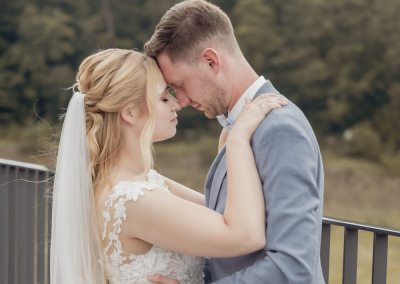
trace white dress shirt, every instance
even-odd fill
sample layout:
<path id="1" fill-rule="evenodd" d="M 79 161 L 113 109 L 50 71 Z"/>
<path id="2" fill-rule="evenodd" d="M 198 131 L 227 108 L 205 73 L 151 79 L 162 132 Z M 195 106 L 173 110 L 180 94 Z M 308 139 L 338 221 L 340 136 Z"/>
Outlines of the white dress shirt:
<path id="1" fill-rule="evenodd" d="M 228 114 L 228 118 L 227 118 L 223 115 L 217 116 L 218 121 L 222 125 L 224 129 L 229 132 L 235 121 L 237 117 L 240 113 L 242 109 L 245 104 L 245 98 L 248 97 L 252 100 L 258 90 L 266 81 L 264 77 L 260 76 L 243 94 L 240 98 L 236 103 L 232 109 Z"/>
<path id="2" fill-rule="evenodd" d="M 256 93 L 266 81 L 266 79 L 262 76 L 260 76 L 244 93 L 236 103 L 232 109 L 228 114 L 228 115 L 234 123 L 236 119 L 242 110 L 242 109 L 245 104 L 245 97 L 249 97 L 252 101 Z"/>

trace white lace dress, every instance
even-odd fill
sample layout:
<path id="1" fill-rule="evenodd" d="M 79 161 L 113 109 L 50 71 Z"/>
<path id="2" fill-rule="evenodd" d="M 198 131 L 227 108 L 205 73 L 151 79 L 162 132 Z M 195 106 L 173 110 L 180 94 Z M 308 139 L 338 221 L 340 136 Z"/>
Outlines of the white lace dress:
<path id="1" fill-rule="evenodd" d="M 144 195 L 146 190 L 152 190 L 156 188 L 160 188 L 169 191 L 163 177 L 154 170 L 150 170 L 148 175 L 146 181 L 121 181 L 114 187 L 114 191 L 105 203 L 107 210 L 102 212 L 105 219 L 104 230 L 102 237 L 103 242 L 108 236 L 109 244 L 104 250 L 106 270 L 107 277 L 111 284 L 137 284 L 152 283 L 146 280 L 148 275 L 161 274 L 176 279 L 183 284 L 204 284 L 204 279 L 203 269 L 204 263 L 204 258 L 188 255 L 180 254 L 154 246 L 144 255 L 123 254 L 121 242 L 118 236 L 121 231 L 122 222 L 128 217 L 125 213 L 125 202 L 130 201 L 136 201 L 139 197 Z M 112 206 L 114 208 L 113 225 L 113 231 L 107 234 L 107 225 L 111 218 L 109 210 Z"/>

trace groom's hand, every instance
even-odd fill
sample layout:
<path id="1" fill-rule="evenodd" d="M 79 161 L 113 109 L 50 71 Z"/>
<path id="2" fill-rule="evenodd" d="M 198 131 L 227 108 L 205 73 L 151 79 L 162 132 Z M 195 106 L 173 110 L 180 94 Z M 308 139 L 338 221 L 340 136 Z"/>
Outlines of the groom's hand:
<path id="1" fill-rule="evenodd" d="M 176 280 L 159 274 L 154 274 L 156 275 L 151 275 L 147 276 L 148 281 L 153 282 L 151 283 L 166 284 L 182 284 Z"/>

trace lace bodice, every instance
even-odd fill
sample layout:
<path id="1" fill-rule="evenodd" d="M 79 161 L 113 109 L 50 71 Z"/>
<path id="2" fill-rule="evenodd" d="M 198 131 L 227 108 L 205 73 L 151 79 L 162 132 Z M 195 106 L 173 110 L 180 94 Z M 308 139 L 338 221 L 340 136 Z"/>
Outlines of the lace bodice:
<path id="1" fill-rule="evenodd" d="M 152 190 L 156 188 L 160 188 L 169 191 L 163 177 L 154 170 L 150 170 L 145 181 L 121 181 L 113 188 L 114 190 L 105 203 L 107 211 L 103 211 L 103 217 L 105 218 L 104 229 L 102 236 L 103 242 L 108 236 L 109 244 L 104 249 L 105 261 L 107 277 L 111 284 L 137 284 L 152 283 L 147 281 L 147 275 L 160 274 L 174 278 L 184 284 L 204 284 L 203 268 L 204 264 L 204 258 L 189 255 L 185 255 L 166 250 L 160 247 L 154 246 L 145 254 L 141 255 L 136 255 L 123 253 L 122 245 L 119 236 L 121 229 L 122 222 L 127 219 L 125 204 L 127 202 L 136 201 L 139 197 L 144 195 L 147 190 Z M 113 231 L 107 232 L 107 225 L 111 218 L 109 211 L 112 206 L 114 208 L 113 225 Z"/>

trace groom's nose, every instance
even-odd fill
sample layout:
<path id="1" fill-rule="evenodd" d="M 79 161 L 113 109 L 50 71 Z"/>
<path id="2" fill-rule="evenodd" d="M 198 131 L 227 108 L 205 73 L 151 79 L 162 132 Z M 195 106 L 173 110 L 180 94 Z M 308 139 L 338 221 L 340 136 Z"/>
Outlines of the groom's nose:
<path id="1" fill-rule="evenodd" d="M 181 107 L 185 107 L 191 103 L 191 99 L 185 94 L 179 93 L 181 94 L 177 94 L 177 96 L 178 102 Z"/>
<path id="2" fill-rule="evenodd" d="M 182 108 L 178 102 L 177 100 L 173 100 L 173 102 L 171 110 L 174 112 L 178 111 Z"/>

